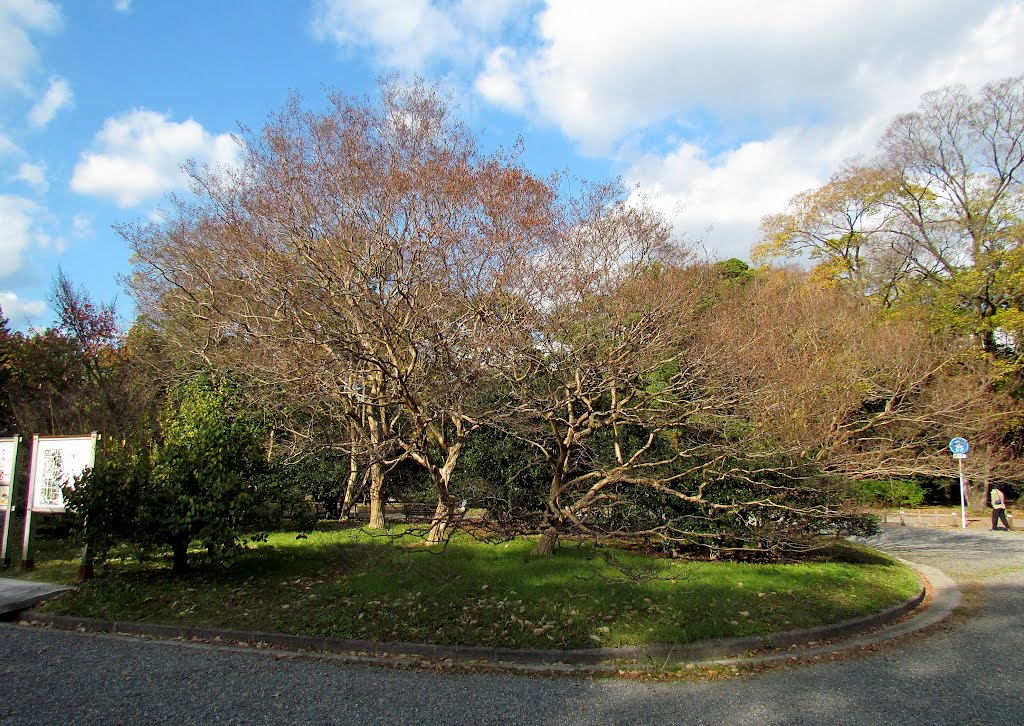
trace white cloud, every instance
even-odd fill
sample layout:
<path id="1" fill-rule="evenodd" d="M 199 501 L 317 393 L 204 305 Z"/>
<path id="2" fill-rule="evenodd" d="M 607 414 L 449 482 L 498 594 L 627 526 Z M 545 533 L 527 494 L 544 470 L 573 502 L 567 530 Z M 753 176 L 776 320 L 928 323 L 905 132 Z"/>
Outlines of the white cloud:
<path id="1" fill-rule="evenodd" d="M 485 3 L 478 0 L 460 0 L 454 5 L 453 15 L 461 20 L 462 24 L 482 30 L 498 30 L 516 16 L 521 16 L 529 17 L 532 13 L 536 0 L 489 0 Z"/>
<path id="2" fill-rule="evenodd" d="M 17 171 L 12 178 L 25 183 L 32 187 L 37 193 L 44 193 L 48 190 L 49 186 L 46 176 L 46 168 L 44 164 L 40 163 L 31 163 L 25 162 L 20 165 Z"/>
<path id="3" fill-rule="evenodd" d="M 700 143 L 683 140 L 665 154 L 646 153 L 637 157 L 624 175 L 627 181 L 651 196 L 666 215 L 681 210 L 675 221 L 676 229 L 691 238 L 699 238 L 706 229 L 712 230 L 705 240 L 709 253 L 718 258 L 736 257 L 747 259 L 752 246 L 760 240 L 760 220 L 767 214 L 782 211 L 793 196 L 823 183 L 846 159 L 870 152 L 891 117 L 883 112 L 856 119 L 844 125 L 797 125 L 779 128 L 762 139 L 749 140 L 715 153 L 708 152 Z"/>
<path id="4" fill-rule="evenodd" d="M 517 79 L 513 69 L 517 60 L 515 49 L 506 46 L 502 46 L 494 50 L 487 58 L 484 69 L 477 78 L 474 84 L 475 89 L 490 102 L 512 111 L 520 111 L 524 108 L 526 101 L 526 94 Z"/>
<path id="5" fill-rule="evenodd" d="M 347 52 L 369 51 L 377 64 L 403 71 L 425 72 L 434 64 L 444 61 L 471 65 L 484 55 L 488 38 L 499 33 L 506 23 L 524 11 L 524 4 L 515 0 L 461 0 L 455 3 L 432 0 L 392 0 L 386 3 L 375 0 L 316 0 L 311 31 L 315 39 L 332 42 Z"/>
<path id="6" fill-rule="evenodd" d="M 38 50 L 31 36 L 32 33 L 53 34 L 61 27 L 61 17 L 59 9 L 52 3 L 47 0 L 0 0 L 0 88 L 7 87 L 25 91 L 29 90 L 24 77 L 38 64 Z"/>
<path id="7" fill-rule="evenodd" d="M 746 257 L 758 237 L 761 216 L 781 210 L 792 195 L 824 182 L 845 157 L 872 154 L 880 135 L 894 114 L 913 110 L 923 91 L 959 82 L 976 89 L 984 82 L 1019 73 L 1024 69 L 1024 4 L 1016 0 L 836 0 L 829 2 L 723 0 L 713 3 L 671 3 L 637 0 L 627 13 L 613 0 L 550 0 L 536 18 L 537 43 L 532 47 L 496 47 L 487 55 L 476 78 L 475 90 L 495 105 L 553 124 L 586 153 L 615 158 L 628 179 L 659 199 L 669 213 L 682 207 L 676 227 L 696 235 L 713 225 L 707 244 L 714 255 Z"/>
<path id="8" fill-rule="evenodd" d="M 92 224 L 92 218 L 83 214 L 77 214 L 73 216 L 72 225 L 72 231 L 75 237 L 79 239 L 89 239 L 95 236 Z"/>
<path id="9" fill-rule="evenodd" d="M 238 149 L 230 134 L 212 135 L 193 119 L 182 122 L 171 121 L 163 114 L 141 109 L 107 119 L 94 139 L 93 150 L 83 152 L 73 172 L 71 187 L 75 192 L 112 200 L 122 207 L 130 207 L 159 197 L 168 192 L 187 188 L 187 181 L 180 166 L 190 159 L 200 164 L 229 165 L 235 162 Z"/>
<path id="10" fill-rule="evenodd" d="M 820 129 L 785 128 L 765 141 L 751 141 L 712 157 L 697 144 L 683 142 L 666 156 L 651 154 L 641 157 L 625 175 L 628 181 L 638 186 L 667 216 L 675 217 L 676 229 L 692 239 L 700 238 L 710 228 L 705 244 L 714 257 L 748 257 L 750 248 L 759 238 L 759 224 L 763 214 L 782 209 L 792 195 L 815 185 L 848 155 L 850 139 L 856 137 L 858 129 L 838 140 L 829 139 Z"/>
<path id="11" fill-rule="evenodd" d="M 322 40 L 327 39 L 346 49 L 374 48 L 381 52 L 383 64 L 407 70 L 421 69 L 432 57 L 448 55 L 458 44 L 458 34 L 452 21 L 428 0 L 394 0 L 388 3 L 381 3 L 374 0 L 325 0 L 317 3 L 312 29 L 315 37 Z"/>
<path id="12" fill-rule="evenodd" d="M 33 247 L 48 244 L 50 238 L 42 230 L 38 220 L 44 210 L 35 202 L 27 198 L 11 195 L 0 195 L 0 282 L 11 281 L 23 271 L 27 254 Z"/>
<path id="13" fill-rule="evenodd" d="M 707 3 L 636 0 L 625 13 L 621 3 L 613 0 L 551 0 L 536 19 L 540 45 L 513 65 L 484 68 L 478 79 L 478 89 L 499 104 L 517 95 L 508 88 L 513 85 L 532 102 L 535 112 L 593 151 L 604 153 L 627 134 L 663 122 L 699 127 L 706 122 L 779 125 L 823 115 L 863 114 L 864 102 L 913 85 L 913 99 L 929 86 L 929 70 L 961 56 L 972 74 L 991 78 L 1024 66 L 1024 46 L 1016 42 L 1015 18 L 1021 14 L 1021 4 L 1007 0 L 947 0 L 939 4 L 922 0 L 835 0 L 828 2 L 725 0 Z M 1002 35 L 978 30 L 997 14 Z"/>
<path id="14" fill-rule="evenodd" d="M 132 4 L 133 0 L 114 0 L 113 7 L 115 11 L 127 14 L 132 11 Z"/>
<path id="15" fill-rule="evenodd" d="M 20 153 L 19 147 L 7 136 L 0 132 L 0 156 Z"/>
<path id="16" fill-rule="evenodd" d="M 0 290 L 0 304 L 4 317 L 8 318 L 13 328 L 24 328 L 31 324 L 33 319 L 37 319 L 47 311 L 47 306 L 42 300 L 23 300 L 14 292 Z"/>
<path id="17" fill-rule="evenodd" d="M 28 121 L 35 127 L 42 127 L 46 125 L 54 118 L 58 111 L 72 102 L 72 94 L 70 86 L 66 80 L 59 78 L 51 78 L 46 92 L 36 103 L 28 113 Z"/>

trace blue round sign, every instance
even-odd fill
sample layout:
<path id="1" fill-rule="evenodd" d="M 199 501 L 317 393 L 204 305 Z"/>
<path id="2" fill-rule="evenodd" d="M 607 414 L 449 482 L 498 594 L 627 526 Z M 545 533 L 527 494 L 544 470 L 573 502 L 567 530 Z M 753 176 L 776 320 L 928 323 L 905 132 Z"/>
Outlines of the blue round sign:
<path id="1" fill-rule="evenodd" d="M 967 440 L 961 437 L 956 437 L 951 440 L 949 444 L 949 448 L 951 452 L 958 455 L 967 453 L 969 449 L 969 445 Z"/>

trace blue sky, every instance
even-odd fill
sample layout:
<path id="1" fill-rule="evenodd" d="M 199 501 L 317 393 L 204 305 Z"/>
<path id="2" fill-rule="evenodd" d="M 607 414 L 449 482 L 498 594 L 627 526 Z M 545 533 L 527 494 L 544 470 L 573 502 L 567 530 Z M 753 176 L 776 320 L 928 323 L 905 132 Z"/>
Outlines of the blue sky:
<path id="1" fill-rule="evenodd" d="M 0 304 L 14 327 L 45 326 L 52 319 L 44 299 L 58 265 L 102 301 L 117 297 L 124 318 L 131 316 L 131 302 L 117 279 L 130 271 L 128 251 L 111 226 L 152 217 L 165 194 L 183 190 L 178 167 L 189 158 L 204 162 L 230 161 L 239 124 L 255 128 L 295 90 L 312 106 L 322 103 L 324 85 L 350 93 L 372 93 L 380 73 L 417 74 L 451 92 L 464 119 L 489 147 L 524 138 L 527 162 L 539 172 L 568 168 L 585 177 L 621 176 L 656 201 L 674 220 L 678 233 L 699 241 L 712 257 L 747 256 L 762 215 L 780 210 L 792 195 L 823 182 L 849 156 L 870 153 L 892 115 L 914 109 L 921 92 L 956 82 L 976 88 L 985 82 L 1024 72 L 1024 5 L 1016 0 L 634 0 L 630 3 L 577 0 L 0 0 Z"/>

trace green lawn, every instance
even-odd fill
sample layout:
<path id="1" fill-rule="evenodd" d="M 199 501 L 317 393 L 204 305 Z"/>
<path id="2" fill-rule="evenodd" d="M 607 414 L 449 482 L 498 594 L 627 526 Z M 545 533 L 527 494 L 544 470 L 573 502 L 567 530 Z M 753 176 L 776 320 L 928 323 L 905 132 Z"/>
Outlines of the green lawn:
<path id="1" fill-rule="evenodd" d="M 853 545 L 841 545 L 812 562 L 771 565 L 657 559 L 612 549 L 564 544 L 552 558 L 532 557 L 532 540 L 488 545 L 460 535 L 444 549 L 428 549 L 411 537 L 378 537 L 357 529 L 315 532 L 301 540 L 293 533 L 276 533 L 265 543 L 255 544 L 228 569 L 199 569 L 185 577 L 174 577 L 161 565 L 113 562 L 77 590 L 44 605 L 46 612 L 121 620 L 196 625 L 375 640 L 499 646 L 569 648 L 691 642 L 711 638 L 767 634 L 781 630 L 830 623 L 879 611 L 918 592 L 917 576 L 894 561 Z M 4 575 L 71 583 L 77 570 L 77 551 L 67 544 L 39 541 L 36 572 Z"/>

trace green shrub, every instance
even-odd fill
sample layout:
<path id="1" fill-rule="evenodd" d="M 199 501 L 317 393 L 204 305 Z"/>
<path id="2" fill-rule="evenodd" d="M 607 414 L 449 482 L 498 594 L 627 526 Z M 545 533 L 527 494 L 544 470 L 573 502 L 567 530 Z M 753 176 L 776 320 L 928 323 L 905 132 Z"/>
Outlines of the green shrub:
<path id="1" fill-rule="evenodd" d="M 881 480 L 863 480 L 855 482 L 854 487 L 864 502 L 892 507 L 916 507 L 921 505 L 925 497 L 925 490 L 918 482 L 908 479 L 890 479 Z"/>
<path id="2" fill-rule="evenodd" d="M 74 511 L 86 527 L 80 534 L 92 550 L 93 557 L 99 561 L 105 560 L 113 549 L 122 543 L 135 542 L 139 527 L 139 504 L 146 495 L 152 467 L 148 448 L 135 446 L 125 440 L 115 441 L 104 439 L 97 454 L 95 466 L 76 481 L 74 488 L 66 489 L 64 493 L 68 509 Z"/>
<path id="3" fill-rule="evenodd" d="M 169 548 L 173 551 L 173 569 L 180 572 L 188 568 L 190 543 L 198 539 L 210 561 L 224 562 L 244 539 L 269 530 L 281 519 L 282 499 L 289 493 L 270 467 L 262 447 L 263 430 L 243 412 L 235 409 L 230 384 L 201 376 L 171 391 L 160 419 L 160 440 L 151 446 L 116 441 L 103 446 L 96 466 L 67 493 L 69 504 L 88 524 L 83 536 L 99 558 L 105 557 L 116 543 L 125 542 L 135 545 L 143 555 Z"/>

